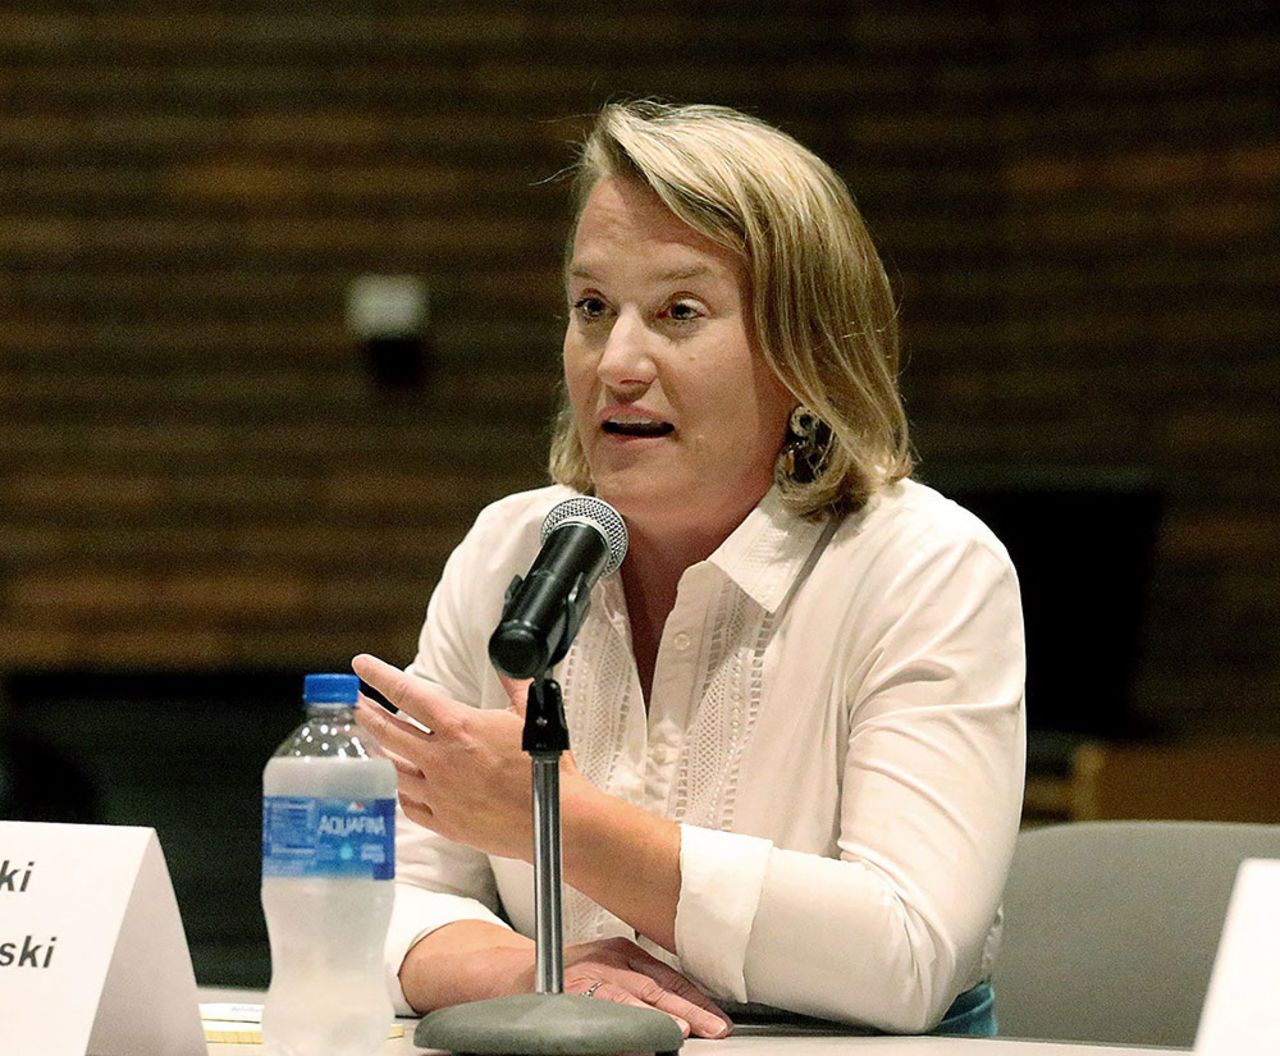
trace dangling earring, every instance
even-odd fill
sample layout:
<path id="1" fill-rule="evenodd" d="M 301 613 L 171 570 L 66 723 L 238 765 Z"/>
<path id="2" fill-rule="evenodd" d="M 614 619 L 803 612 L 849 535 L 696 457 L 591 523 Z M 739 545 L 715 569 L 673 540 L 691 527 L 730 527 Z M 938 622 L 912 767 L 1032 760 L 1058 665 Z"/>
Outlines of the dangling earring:
<path id="1" fill-rule="evenodd" d="M 791 433 L 800 439 L 809 439 L 815 436 L 820 420 L 814 411 L 802 404 L 796 406 L 790 415 L 789 424 Z"/>
<path id="2" fill-rule="evenodd" d="M 831 430 L 813 410 L 802 404 L 796 406 L 791 413 L 788 425 L 788 433 L 779 467 L 780 475 L 791 482 L 805 484 L 812 482 L 820 472 L 825 458 Z"/>

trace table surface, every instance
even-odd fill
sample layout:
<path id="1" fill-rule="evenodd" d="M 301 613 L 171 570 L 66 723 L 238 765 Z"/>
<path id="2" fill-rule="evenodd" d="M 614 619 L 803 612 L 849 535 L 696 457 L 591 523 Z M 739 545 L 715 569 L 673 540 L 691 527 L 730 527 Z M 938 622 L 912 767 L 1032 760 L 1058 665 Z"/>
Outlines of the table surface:
<path id="1" fill-rule="evenodd" d="M 871 1053 L 898 1056 L 993 1056 L 1118 1056 L 1189 1051 L 1182 1050 L 1004 1039 L 918 1036 L 848 1036 L 773 1026 L 740 1025 L 729 1038 L 718 1040 L 690 1039 L 680 1051 L 687 1056 L 763 1056 L 779 1052 L 792 1056 L 834 1056 L 839 1053 Z M 404 1056 L 438 1051 L 420 1049 L 412 1042 L 416 1019 L 401 1019 L 406 1032 L 402 1039 L 387 1040 L 378 1056 Z M 265 994 L 259 991 L 200 988 L 200 1002 L 230 1002 L 261 1003 Z M 262 1056 L 262 1045 L 210 1043 L 209 1056 Z"/>

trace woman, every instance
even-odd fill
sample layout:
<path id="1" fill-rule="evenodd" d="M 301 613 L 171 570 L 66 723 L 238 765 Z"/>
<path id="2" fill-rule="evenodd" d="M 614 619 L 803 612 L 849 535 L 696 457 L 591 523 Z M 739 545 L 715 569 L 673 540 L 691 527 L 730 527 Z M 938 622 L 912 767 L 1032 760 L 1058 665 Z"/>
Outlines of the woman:
<path id="1" fill-rule="evenodd" d="M 1018 824 L 1023 764 L 1023 642 L 1017 583 L 1004 548 L 974 517 L 911 479 L 906 425 L 896 385 L 897 337 L 893 299 L 881 264 L 844 185 L 825 164 L 783 133 L 729 109 L 632 104 L 606 106 L 586 143 L 576 178 L 576 216 L 566 266 L 565 405 L 550 452 L 555 486 L 510 497 L 485 510 L 444 569 L 409 674 L 362 656 L 354 669 L 430 729 L 429 734 L 366 704 L 362 718 L 397 762 L 403 811 L 397 901 L 387 953 L 407 1012 L 531 989 L 533 970 L 528 763 L 519 750 L 521 687 L 500 682 L 484 652 L 508 582 L 533 560 L 544 513 L 573 492 L 593 491 L 626 517 L 632 544 L 619 575 L 596 585 L 590 613 L 559 673 L 575 750 L 562 775 L 567 991 L 667 1010 L 687 1033 L 719 1037 L 731 1023 L 711 998 L 756 1003 L 890 1031 L 993 1032 L 988 977 L 998 938 L 998 906 Z"/>

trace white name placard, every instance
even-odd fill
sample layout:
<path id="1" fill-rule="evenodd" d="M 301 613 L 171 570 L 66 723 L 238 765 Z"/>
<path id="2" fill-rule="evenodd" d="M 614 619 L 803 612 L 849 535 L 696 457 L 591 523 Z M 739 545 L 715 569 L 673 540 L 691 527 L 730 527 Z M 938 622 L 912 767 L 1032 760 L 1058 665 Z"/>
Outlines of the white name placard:
<path id="1" fill-rule="evenodd" d="M 206 1056 L 195 979 L 174 893 L 154 829 L 136 827 L 0 822 L 0 1053 L 87 1056 Z"/>
<path id="2" fill-rule="evenodd" d="M 1242 1054 L 1280 1053 L 1280 1021 L 1275 1004 L 1280 996 L 1280 859 L 1247 859 L 1239 868 L 1197 1033 L 1195 1049 L 1196 1056 L 1238 1056 Z"/>

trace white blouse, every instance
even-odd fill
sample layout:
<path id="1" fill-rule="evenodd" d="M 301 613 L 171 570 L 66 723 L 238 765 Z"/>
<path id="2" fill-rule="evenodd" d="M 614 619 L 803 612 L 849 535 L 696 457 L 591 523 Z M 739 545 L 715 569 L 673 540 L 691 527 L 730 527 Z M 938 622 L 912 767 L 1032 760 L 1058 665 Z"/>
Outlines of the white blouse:
<path id="1" fill-rule="evenodd" d="M 842 520 L 813 523 L 792 516 L 772 491 L 710 558 L 686 570 L 660 643 L 648 712 L 633 659 L 623 589 L 617 576 L 596 584 L 588 617 L 557 674 L 564 690 L 573 751 L 579 768 L 598 788 L 682 823 L 681 880 L 675 931 L 678 959 L 640 939 L 712 995 L 904 1033 L 930 1029 L 957 995 L 989 975 L 999 937 L 999 905 L 1018 827 L 1024 770 L 1024 634 L 1016 576 L 1003 545 L 974 516 L 923 485 L 907 480 L 877 495 L 863 510 Z M 548 509 L 573 493 L 552 487 L 510 496 L 487 508 L 451 557 L 432 598 L 412 671 L 456 700 L 488 708 L 509 704 L 485 652 L 510 579 L 526 572 L 539 547 L 539 526 Z M 400 815 L 397 894 L 387 949 L 388 982 L 401 1012 L 409 1013 L 396 977 L 407 949 L 435 928 L 457 919 L 497 920 L 498 907 L 527 936 L 533 929 L 532 867 L 449 842 Z M 564 889 L 565 943 L 634 933 L 626 924 L 572 889 Z"/>

